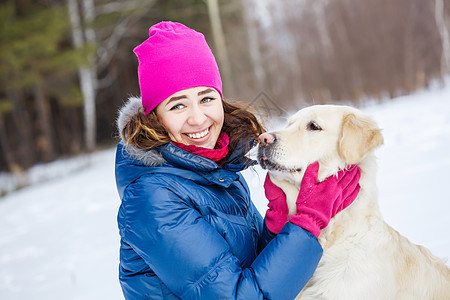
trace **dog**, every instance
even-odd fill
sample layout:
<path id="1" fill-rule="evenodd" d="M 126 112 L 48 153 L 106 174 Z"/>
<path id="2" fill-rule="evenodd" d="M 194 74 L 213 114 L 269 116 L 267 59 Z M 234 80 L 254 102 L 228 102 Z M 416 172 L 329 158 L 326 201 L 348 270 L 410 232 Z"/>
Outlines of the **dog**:
<path id="1" fill-rule="evenodd" d="M 264 133 L 259 137 L 258 160 L 263 169 L 268 169 L 271 180 L 285 192 L 290 214 L 296 214 L 296 201 L 305 170 L 309 164 L 319 161 L 318 181 L 322 181 L 350 165 L 357 164 L 361 171 L 360 190 L 356 199 L 351 205 L 331 219 L 329 225 L 322 230 L 318 239 L 324 251 L 315 273 L 296 299 L 341 299 L 345 300 L 396 299 L 450 299 L 450 269 L 446 266 L 445 261 L 436 257 L 427 249 L 412 243 L 392 228 L 384 221 L 377 202 L 376 171 L 376 159 L 373 150 L 383 144 L 381 129 L 371 117 L 354 107 L 335 105 L 316 105 L 302 109 L 289 118 L 287 127 L 277 131 Z"/>

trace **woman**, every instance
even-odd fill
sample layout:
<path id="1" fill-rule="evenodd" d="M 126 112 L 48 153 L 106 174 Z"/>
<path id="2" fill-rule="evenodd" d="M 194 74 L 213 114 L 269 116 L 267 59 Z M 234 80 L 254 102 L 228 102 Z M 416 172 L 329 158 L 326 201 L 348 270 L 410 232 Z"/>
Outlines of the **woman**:
<path id="1" fill-rule="evenodd" d="M 116 183 L 122 203 L 117 216 L 121 240 L 119 276 L 125 299 L 293 299 L 311 277 L 322 255 L 322 250 L 316 237 L 334 214 L 351 203 L 358 192 L 359 170 L 341 172 L 339 178 L 303 187 L 299 195 L 298 212 L 289 222 L 284 193 L 266 178 L 265 187 L 270 206 L 264 222 L 250 199 L 248 186 L 239 171 L 254 163 L 244 156 L 263 131 L 255 116 L 249 112 L 223 101 L 221 80 L 217 65 L 203 35 L 179 23 L 163 22 L 150 27 L 150 37 L 134 50 L 139 60 L 138 73 L 142 99 L 132 97 L 119 113 L 118 127 L 122 140 L 118 146 L 116 158 Z M 306 170 L 305 177 L 317 183 L 317 165 Z"/>

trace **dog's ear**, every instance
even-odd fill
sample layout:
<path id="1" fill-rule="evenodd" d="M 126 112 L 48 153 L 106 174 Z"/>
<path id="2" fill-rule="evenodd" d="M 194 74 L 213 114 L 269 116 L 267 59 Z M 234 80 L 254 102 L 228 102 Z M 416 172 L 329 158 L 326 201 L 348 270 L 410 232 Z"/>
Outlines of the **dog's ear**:
<path id="1" fill-rule="evenodd" d="M 373 149 L 383 143 L 383 138 L 381 132 L 376 123 L 371 119 L 369 117 L 356 115 L 352 113 L 344 114 L 341 136 L 339 143 L 339 150 L 341 156 L 347 164 L 356 164 L 368 153 Z"/>

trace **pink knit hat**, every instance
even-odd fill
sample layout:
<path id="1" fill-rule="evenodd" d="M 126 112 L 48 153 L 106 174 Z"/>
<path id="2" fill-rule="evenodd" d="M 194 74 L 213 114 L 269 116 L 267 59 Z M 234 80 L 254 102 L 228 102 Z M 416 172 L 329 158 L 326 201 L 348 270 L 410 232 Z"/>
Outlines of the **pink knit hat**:
<path id="1" fill-rule="evenodd" d="M 203 35 L 189 28 L 182 24 L 174 22 L 161 22 L 150 27 L 149 32 L 149 38 L 133 50 L 139 60 L 138 75 L 143 107 L 145 114 L 149 113 L 160 103 L 173 94 L 184 89 L 202 86 L 211 87 L 215 89 L 222 95 L 222 83 L 217 64 L 213 55 Z"/>

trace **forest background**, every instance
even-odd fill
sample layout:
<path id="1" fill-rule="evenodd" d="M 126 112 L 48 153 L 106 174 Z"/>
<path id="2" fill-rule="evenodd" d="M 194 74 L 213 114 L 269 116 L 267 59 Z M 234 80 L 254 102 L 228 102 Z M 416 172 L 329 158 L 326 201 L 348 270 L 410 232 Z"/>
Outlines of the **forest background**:
<path id="1" fill-rule="evenodd" d="M 63 0 L 10 0 L 0 2 L 0 173 L 19 174 L 36 164 L 109 147 L 117 142 L 115 124 L 118 109 L 130 95 L 139 95 L 137 75 L 137 60 L 132 50 L 148 37 L 148 28 L 159 21 L 168 20 L 180 22 L 203 33 L 216 56 L 222 75 L 225 98 L 256 105 L 272 103 L 280 112 L 300 108 L 310 104 L 333 103 L 350 103 L 358 105 L 369 99 L 384 100 L 425 88 L 431 84 L 443 82 L 450 70 L 450 0 L 444 0 L 245 0 Z"/>

